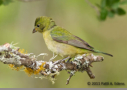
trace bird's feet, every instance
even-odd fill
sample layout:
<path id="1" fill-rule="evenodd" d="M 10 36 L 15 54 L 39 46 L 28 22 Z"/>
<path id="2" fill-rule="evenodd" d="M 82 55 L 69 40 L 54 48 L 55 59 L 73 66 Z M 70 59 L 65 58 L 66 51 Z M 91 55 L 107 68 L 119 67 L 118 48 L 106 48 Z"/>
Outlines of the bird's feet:
<path id="1" fill-rule="evenodd" d="M 71 62 L 69 61 L 73 58 L 70 58 L 66 61 L 69 62 Z"/>
<path id="2" fill-rule="evenodd" d="M 49 59 L 51 60 L 48 61 L 51 61 L 55 59 L 58 55 L 55 55 L 53 51 L 53 57 Z"/>
<path id="3" fill-rule="evenodd" d="M 70 60 L 70 56 L 67 57 L 61 60 L 62 62 L 66 60 L 66 59 Z"/>

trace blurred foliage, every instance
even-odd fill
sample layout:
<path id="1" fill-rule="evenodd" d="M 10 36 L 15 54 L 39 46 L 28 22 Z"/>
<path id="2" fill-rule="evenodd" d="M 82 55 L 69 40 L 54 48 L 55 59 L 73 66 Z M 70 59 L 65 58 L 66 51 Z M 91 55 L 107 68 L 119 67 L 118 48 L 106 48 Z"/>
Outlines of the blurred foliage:
<path id="1" fill-rule="evenodd" d="M 10 3 L 14 1 L 12 0 L 0 0 L 0 5 L 8 5 Z"/>
<path id="2" fill-rule="evenodd" d="M 112 18 L 112 16 L 113 18 L 115 14 L 120 15 L 125 15 L 126 13 L 126 12 L 122 7 L 121 9 L 120 5 L 127 4 L 127 0 L 121 0 L 123 1 L 119 0 L 101 0 L 101 4 L 99 5 L 98 3 L 97 6 L 99 7 L 100 11 L 100 18 L 101 20 L 105 20 L 107 17 L 107 16 Z"/>
<path id="3" fill-rule="evenodd" d="M 100 6 L 99 4 L 96 4 L 96 5 L 100 10 L 100 17 L 99 15 L 100 20 L 106 20 L 107 16 L 112 18 L 112 16 L 113 18 L 115 14 L 119 15 L 122 16 L 120 15 L 125 15 L 126 13 L 126 12 L 123 8 L 119 7 L 120 5 L 127 4 L 127 0 L 101 0 Z M 13 1 L 14 0 L 0 0 L 0 5 L 7 5 Z M 28 1 L 37 1 L 35 0 L 26 0 L 26 3 Z M 25 1 L 25 0 L 19 0 L 21 1 Z"/>

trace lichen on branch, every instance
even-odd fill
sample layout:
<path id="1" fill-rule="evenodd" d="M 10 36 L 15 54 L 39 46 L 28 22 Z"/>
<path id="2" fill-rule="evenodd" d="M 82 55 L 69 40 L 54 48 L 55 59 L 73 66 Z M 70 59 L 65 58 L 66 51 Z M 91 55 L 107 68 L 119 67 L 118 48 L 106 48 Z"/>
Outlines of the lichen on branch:
<path id="1" fill-rule="evenodd" d="M 75 57 L 72 61 L 68 62 L 62 60 L 52 61 L 37 60 L 37 57 L 41 55 L 48 55 L 45 53 L 41 53 L 41 54 L 37 56 L 30 53 L 26 53 L 24 49 L 20 49 L 13 44 L 6 43 L 6 44 L 0 46 L 0 61 L 4 63 L 5 64 L 9 64 L 9 67 L 11 67 L 11 69 L 19 71 L 21 68 L 25 70 L 23 71 L 26 72 L 29 76 L 34 75 L 37 77 L 35 78 L 47 78 L 49 79 L 54 83 L 56 76 L 61 72 L 59 71 L 66 70 L 70 75 L 71 76 L 67 79 L 67 83 L 65 84 L 69 84 L 69 82 L 72 76 L 77 72 L 82 72 L 86 71 L 88 75 L 91 79 L 94 79 L 95 77 L 90 69 L 92 66 L 91 64 L 94 62 L 99 62 L 103 61 L 104 58 L 101 56 L 95 56 L 92 54 L 86 55 L 88 54 L 79 55 Z"/>

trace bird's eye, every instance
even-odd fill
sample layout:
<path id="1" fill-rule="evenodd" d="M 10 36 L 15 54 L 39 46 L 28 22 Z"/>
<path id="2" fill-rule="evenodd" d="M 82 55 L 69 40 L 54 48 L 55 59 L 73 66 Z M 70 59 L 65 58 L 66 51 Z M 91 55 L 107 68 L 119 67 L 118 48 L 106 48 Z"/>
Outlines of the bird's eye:
<path id="1" fill-rule="evenodd" d="M 39 23 L 37 26 L 38 27 L 40 27 Z"/>

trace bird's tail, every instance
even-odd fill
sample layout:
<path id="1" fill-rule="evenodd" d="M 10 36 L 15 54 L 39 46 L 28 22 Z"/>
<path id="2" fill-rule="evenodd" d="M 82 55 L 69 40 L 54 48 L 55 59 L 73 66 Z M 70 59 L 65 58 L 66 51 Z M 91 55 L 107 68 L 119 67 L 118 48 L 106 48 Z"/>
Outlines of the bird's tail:
<path id="1" fill-rule="evenodd" d="M 97 53 L 100 53 L 111 56 L 112 58 L 113 56 L 114 55 L 107 53 L 96 50 L 93 50 Z"/>

